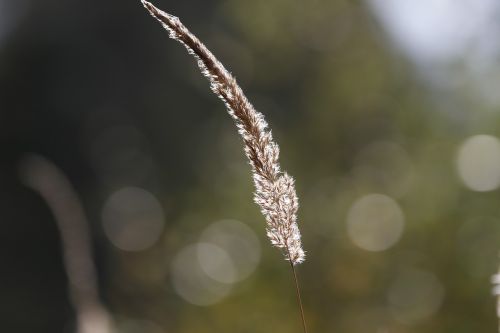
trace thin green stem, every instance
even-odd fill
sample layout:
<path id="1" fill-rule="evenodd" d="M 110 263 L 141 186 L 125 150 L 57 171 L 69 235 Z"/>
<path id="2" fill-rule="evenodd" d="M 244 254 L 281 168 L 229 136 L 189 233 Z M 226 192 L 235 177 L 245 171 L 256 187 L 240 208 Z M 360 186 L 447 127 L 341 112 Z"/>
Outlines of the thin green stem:
<path id="1" fill-rule="evenodd" d="M 295 267 L 291 260 L 290 263 L 294 279 L 297 297 L 297 299 L 300 310 L 301 319 L 304 333 L 307 333 L 307 328 L 304 313 L 302 302 L 298 280 Z"/>

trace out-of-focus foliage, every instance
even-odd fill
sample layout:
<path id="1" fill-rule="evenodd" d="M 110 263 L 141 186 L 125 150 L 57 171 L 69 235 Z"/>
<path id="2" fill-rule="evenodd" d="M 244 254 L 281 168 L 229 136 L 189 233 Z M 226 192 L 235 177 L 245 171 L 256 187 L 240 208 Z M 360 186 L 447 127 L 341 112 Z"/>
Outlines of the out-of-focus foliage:
<path id="1" fill-rule="evenodd" d="M 41 198 L 21 183 L 17 167 L 24 153 L 34 152 L 52 161 L 66 174 L 79 194 L 91 224 L 102 300 L 114 317 L 119 332 L 159 333 L 250 332 L 301 332 L 290 268 L 265 238 L 264 221 L 252 199 L 253 187 L 240 140 L 224 106 L 215 98 L 190 57 L 173 41 L 136 1 L 68 1 L 0 0 L 0 196 L 0 259 L 0 332 L 73 332 L 74 315 L 66 289 L 67 284 L 55 218 Z M 301 206 L 299 222 L 308 259 L 298 269 L 310 332 L 363 332 L 386 333 L 437 332 L 493 332 L 497 329 L 490 277 L 497 269 L 500 244 L 500 119 L 498 99 L 480 99 L 478 76 L 468 77 L 467 51 L 429 67 L 398 48 L 380 15 L 373 15 L 373 1 L 320 0 L 188 1 L 158 1 L 154 4 L 181 18 L 235 75 L 257 109 L 265 114 L 281 147 L 282 166 L 295 177 Z M 490 74 L 488 89 L 500 83 Z M 430 78 L 428 69 L 442 74 Z"/>

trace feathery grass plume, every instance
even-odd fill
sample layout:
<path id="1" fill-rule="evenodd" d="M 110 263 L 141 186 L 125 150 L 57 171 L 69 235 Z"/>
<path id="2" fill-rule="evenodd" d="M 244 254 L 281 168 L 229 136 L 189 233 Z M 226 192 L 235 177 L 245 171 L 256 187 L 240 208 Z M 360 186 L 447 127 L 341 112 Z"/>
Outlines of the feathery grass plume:
<path id="1" fill-rule="evenodd" d="M 279 147 L 274 141 L 262 114 L 255 110 L 244 94 L 234 78 L 204 45 L 182 24 L 178 18 L 160 10 L 145 0 L 140 0 L 153 17 L 157 19 L 170 34 L 171 38 L 183 44 L 191 55 L 195 57 L 202 72 L 210 81 L 212 91 L 223 101 L 236 124 L 245 144 L 245 152 L 252 167 L 255 189 L 255 199 L 267 221 L 267 234 L 272 244 L 283 251 L 286 259 L 293 265 L 301 263 L 305 260 L 305 254 L 301 245 L 301 237 L 297 222 L 298 199 L 295 190 L 293 178 L 286 173 L 282 172 L 278 163 Z"/>

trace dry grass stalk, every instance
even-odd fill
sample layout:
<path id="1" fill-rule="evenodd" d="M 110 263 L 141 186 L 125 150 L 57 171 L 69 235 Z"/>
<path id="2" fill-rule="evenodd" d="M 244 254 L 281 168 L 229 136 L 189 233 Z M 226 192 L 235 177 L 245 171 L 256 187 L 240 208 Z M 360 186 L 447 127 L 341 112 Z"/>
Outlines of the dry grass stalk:
<path id="1" fill-rule="evenodd" d="M 300 232 L 297 223 L 298 200 L 295 189 L 293 177 L 281 171 L 278 161 L 279 153 L 279 147 L 274 141 L 262 114 L 255 110 L 244 94 L 234 78 L 204 45 L 182 24 L 178 18 L 160 10 L 145 0 L 140 0 L 152 16 L 157 19 L 170 34 L 171 38 L 183 44 L 191 55 L 195 57 L 202 72 L 210 81 L 212 91 L 224 102 L 230 115 L 234 120 L 245 145 L 245 152 L 250 162 L 255 186 L 255 202 L 259 205 L 267 223 L 267 234 L 272 244 L 282 250 L 286 260 L 288 260 L 292 268 L 304 332 L 307 331 L 297 278 L 294 265 L 301 263 L 305 260 L 305 254 L 302 248 Z"/>
<path id="2" fill-rule="evenodd" d="M 254 183 L 256 188 L 255 199 L 267 221 L 267 234 L 273 245 L 283 250 L 285 257 L 293 266 L 304 261 L 305 255 L 301 245 L 301 237 L 297 222 L 298 199 L 295 190 L 293 178 L 286 173 L 282 172 L 278 163 L 279 147 L 274 141 L 262 114 L 255 110 L 244 94 L 234 78 L 204 45 L 182 24 L 178 18 L 160 10 L 145 0 L 141 0 L 146 9 L 169 31 L 170 37 L 184 45 L 190 54 L 195 57 L 202 72 L 210 81 L 212 90 L 218 97 L 224 101 L 229 113 L 235 121 L 239 132 L 245 144 L 245 151 L 252 167 Z"/>
<path id="3" fill-rule="evenodd" d="M 498 329 L 500 333 L 500 269 L 499 267 L 499 271 L 491 277 L 491 281 L 493 285 L 493 295 L 496 296 L 497 300 L 496 310 L 497 316 L 499 320 L 499 327 Z"/>
<path id="4" fill-rule="evenodd" d="M 71 301 L 77 316 L 77 333 L 109 333 L 113 332 L 111 316 L 99 300 L 97 284 L 97 276 L 92 255 L 90 236 L 88 228 L 88 222 L 79 199 L 65 175 L 52 163 L 41 156 L 29 155 L 22 162 L 20 168 L 20 175 L 24 183 L 29 187 L 38 192 L 48 205 L 54 215 L 60 234 L 65 268 L 69 282 L 68 287 Z"/>

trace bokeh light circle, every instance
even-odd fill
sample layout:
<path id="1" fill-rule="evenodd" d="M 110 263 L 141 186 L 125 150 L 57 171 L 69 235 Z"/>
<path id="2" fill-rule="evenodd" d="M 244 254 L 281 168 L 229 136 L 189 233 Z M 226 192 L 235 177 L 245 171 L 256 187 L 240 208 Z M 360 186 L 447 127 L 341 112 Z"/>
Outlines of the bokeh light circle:
<path id="1" fill-rule="evenodd" d="M 401 209 L 395 200 L 385 195 L 379 194 L 370 194 L 360 198 L 353 203 L 348 212 L 347 217 L 347 228 L 348 234 L 353 243 L 363 249 L 370 251 L 382 251 L 387 249 L 397 243 L 401 236 L 404 228 L 404 215 Z"/>
<path id="2" fill-rule="evenodd" d="M 233 284 L 220 282 L 208 275 L 202 267 L 200 261 L 207 257 L 214 257 L 211 262 L 217 264 L 219 268 L 222 267 L 229 272 L 234 269 L 227 253 L 222 249 L 213 244 L 203 243 L 199 243 L 186 246 L 174 258 L 171 265 L 171 279 L 173 288 L 177 294 L 189 303 L 201 306 L 206 306 L 214 304 L 218 302 L 228 295 Z M 202 252 L 209 252 L 201 257 L 199 256 Z M 224 276 L 221 272 L 214 277 Z M 214 274 L 214 269 L 209 272 Z"/>
<path id="3" fill-rule="evenodd" d="M 232 283 L 236 281 L 236 271 L 232 260 L 227 252 L 219 246 L 209 243 L 199 243 L 197 247 L 197 257 L 201 268 L 206 275 L 215 280 L 224 283 Z"/>
<path id="4" fill-rule="evenodd" d="M 476 191 L 490 191 L 496 189 L 500 186 L 500 141 L 496 137 L 488 135 L 475 135 L 464 141 L 460 147 L 457 158 L 457 167 L 459 175 L 464 184 L 470 189 Z"/>
<path id="5" fill-rule="evenodd" d="M 205 229 L 200 238 L 201 242 L 213 244 L 225 250 L 234 266 L 234 274 L 230 275 L 228 274 L 224 277 L 219 276 L 217 279 L 214 274 L 218 275 L 222 273 L 211 272 L 217 267 L 213 265 L 204 265 L 209 260 L 202 260 L 202 266 L 209 275 L 222 282 L 230 283 L 240 281 L 248 277 L 256 268 L 260 261 L 261 249 L 259 240 L 255 233 L 252 229 L 242 222 L 228 219 L 215 222 Z"/>
<path id="6" fill-rule="evenodd" d="M 445 293 L 444 288 L 439 280 L 433 273 L 412 268 L 406 268 L 399 272 L 389 289 L 387 296 L 391 311 L 395 319 L 405 324 L 416 324 L 428 318 L 438 311 L 443 301 Z"/>
<path id="7" fill-rule="evenodd" d="M 135 187 L 127 187 L 119 190 L 112 194 L 107 200 L 102 210 L 102 220 L 104 231 L 111 243 L 120 249 L 128 251 L 140 251 L 148 248 L 155 244 L 162 232 L 164 225 L 164 214 L 161 205 L 154 195 L 143 189 Z"/>

